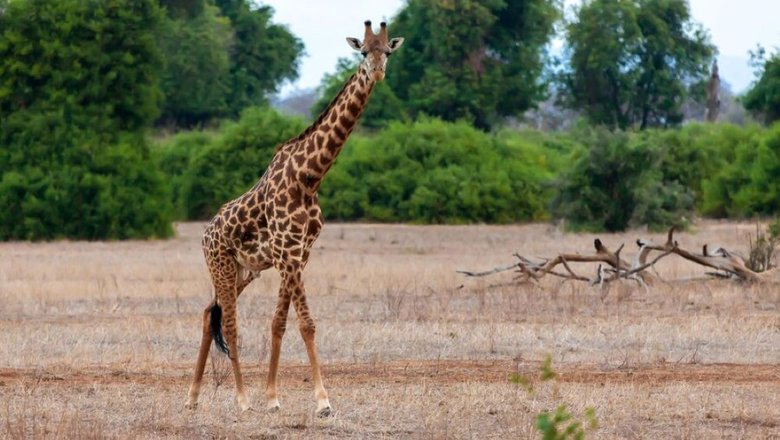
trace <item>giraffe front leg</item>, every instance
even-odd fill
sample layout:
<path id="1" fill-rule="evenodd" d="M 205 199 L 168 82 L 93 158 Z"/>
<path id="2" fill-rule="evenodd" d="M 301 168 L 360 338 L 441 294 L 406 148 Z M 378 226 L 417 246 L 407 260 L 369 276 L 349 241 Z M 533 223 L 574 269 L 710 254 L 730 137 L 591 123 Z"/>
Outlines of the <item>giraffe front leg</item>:
<path id="1" fill-rule="evenodd" d="M 274 412 L 280 410 L 280 405 L 277 393 L 277 377 L 282 341 L 286 328 L 286 324 L 290 301 L 290 295 L 286 294 L 287 290 L 284 281 L 283 282 L 279 294 L 277 305 L 272 322 L 271 331 L 272 336 L 271 341 L 271 351 L 266 392 L 268 411 Z"/>
<path id="2" fill-rule="evenodd" d="M 316 327 L 313 319 L 310 314 L 305 295 L 304 287 L 299 274 L 297 278 L 298 282 L 294 292 L 293 299 L 299 323 L 299 328 L 301 335 L 306 347 L 312 370 L 315 397 L 317 401 L 316 415 L 319 417 L 328 417 L 332 415 L 332 408 L 329 402 L 328 394 L 324 387 L 320 369 L 315 339 Z"/>

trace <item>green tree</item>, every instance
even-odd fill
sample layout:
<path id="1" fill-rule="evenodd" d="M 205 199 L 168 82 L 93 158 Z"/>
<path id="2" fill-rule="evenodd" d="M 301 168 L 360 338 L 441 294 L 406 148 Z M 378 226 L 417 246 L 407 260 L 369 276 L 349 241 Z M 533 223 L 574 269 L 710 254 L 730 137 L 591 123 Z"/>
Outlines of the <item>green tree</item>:
<path id="1" fill-rule="evenodd" d="M 413 116 L 424 113 L 450 121 L 466 118 L 480 128 L 488 128 L 502 117 L 520 115 L 544 97 L 545 85 L 540 77 L 545 61 L 544 47 L 553 33 L 553 23 L 560 14 L 555 2 L 545 0 L 410 0 L 390 25 L 391 34 L 406 37 L 407 44 L 390 62 L 393 68 L 388 69 L 387 82 L 400 99 L 407 104 L 409 113 Z"/>
<path id="2" fill-rule="evenodd" d="M 401 121 L 408 120 L 408 116 L 402 102 L 393 92 L 385 81 L 376 84 L 373 90 L 368 104 L 364 109 L 361 119 L 360 126 L 374 129 L 384 127 L 391 121 L 397 120 Z M 319 88 L 319 99 L 312 105 L 312 116 L 317 117 L 335 97 L 350 77 L 357 71 L 359 59 L 339 58 L 337 65 L 336 72 L 332 74 L 326 74 Z"/>
<path id="3" fill-rule="evenodd" d="M 166 10 L 168 16 L 174 18 L 194 18 L 200 15 L 208 7 L 209 0 L 159 0 L 159 4 Z"/>
<path id="4" fill-rule="evenodd" d="M 757 81 L 746 94 L 743 99 L 744 106 L 755 116 L 762 119 L 768 124 L 780 120 L 780 52 L 774 54 L 767 59 L 764 59 L 765 53 L 764 48 L 760 48 L 753 56 L 753 60 L 757 68 Z"/>
<path id="5" fill-rule="evenodd" d="M 283 26 L 271 23 L 273 9 L 268 6 L 253 7 L 253 2 L 245 0 L 215 0 L 223 15 L 230 19 L 235 36 L 230 55 L 230 70 L 228 102 L 230 111 L 236 115 L 246 107 L 267 104 L 266 96 L 277 91 L 280 84 L 285 80 L 293 80 L 297 78 L 297 69 L 300 56 L 303 51 L 303 43 Z"/>
<path id="6" fill-rule="evenodd" d="M 77 120 L 76 114 L 83 115 L 92 129 L 133 131 L 147 126 L 158 114 L 158 102 L 161 96 L 158 83 L 161 59 L 155 39 L 155 31 L 161 19 L 160 9 L 154 0 L 61 1 L 30 0 L 9 2 L 0 18 L 0 120 L 19 110 L 60 109 Z"/>
<path id="7" fill-rule="evenodd" d="M 154 0 L 64 0 L 58 1 L 30 0 L 0 3 L 0 168 L 3 172 L 0 181 L 0 240 L 19 239 L 49 239 L 63 237 L 88 239 L 166 236 L 171 233 L 168 187 L 152 162 L 142 133 L 158 113 L 160 56 L 154 37 L 163 14 Z"/>
<path id="8" fill-rule="evenodd" d="M 695 84 L 706 80 L 714 49 L 706 32 L 692 20 L 687 2 L 683 0 L 595 0 L 582 4 L 576 11 L 576 20 L 568 24 L 566 30 L 568 66 L 560 77 L 567 96 L 564 100 L 571 108 L 582 110 L 591 122 L 621 129 L 675 126 L 681 122 L 683 115 L 681 107 Z"/>
<path id="9" fill-rule="evenodd" d="M 161 116 L 158 123 L 188 126 L 205 123 L 212 119 L 226 115 L 229 109 L 227 100 L 230 89 L 230 69 L 229 52 L 233 36 L 229 20 L 219 14 L 219 9 L 214 6 L 203 5 L 186 9 L 184 4 L 173 2 L 167 2 L 172 4 L 168 6 L 169 17 L 161 28 L 160 35 L 160 47 L 164 54 L 165 66 L 162 77 L 161 85 L 165 98 Z"/>

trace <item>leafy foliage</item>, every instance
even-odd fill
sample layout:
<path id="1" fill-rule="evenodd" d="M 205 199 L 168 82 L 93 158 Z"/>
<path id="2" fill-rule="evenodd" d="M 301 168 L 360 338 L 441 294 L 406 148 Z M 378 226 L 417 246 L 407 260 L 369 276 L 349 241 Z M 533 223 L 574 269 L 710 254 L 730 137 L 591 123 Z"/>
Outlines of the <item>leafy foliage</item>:
<path id="1" fill-rule="evenodd" d="M 568 92 L 565 101 L 570 107 L 582 110 L 592 123 L 623 129 L 630 128 L 667 127 L 680 124 L 683 115 L 681 107 L 698 82 L 706 80 L 714 49 L 706 32 L 692 20 L 687 2 L 683 0 L 633 0 L 629 1 L 595 0 L 582 4 L 576 11 L 577 19 L 566 26 L 568 69 L 561 76 L 563 86 Z"/>
<path id="2" fill-rule="evenodd" d="M 164 55 L 165 67 L 162 76 L 161 87 L 165 98 L 159 122 L 179 126 L 191 126 L 204 123 L 228 113 L 228 100 L 230 74 L 229 53 L 233 35 L 229 20 L 219 14 L 218 7 L 207 5 L 201 5 L 195 9 L 184 9 L 185 5 L 174 3 L 168 9 L 174 16 L 166 20 L 160 31 L 160 46 Z"/>
<path id="3" fill-rule="evenodd" d="M 745 216 L 774 214 L 780 202 L 780 189 L 769 176 L 780 174 L 780 124 L 770 129 L 712 124 L 689 125 L 676 130 L 648 130 L 638 133 L 581 128 L 570 133 L 548 134 L 536 131 L 501 131 L 490 135 L 476 130 L 464 122 L 450 123 L 435 119 L 425 119 L 415 122 L 392 122 L 386 128 L 367 134 L 353 133 L 319 191 L 324 213 L 328 219 L 432 223 L 501 223 L 546 219 L 551 216 L 567 219 L 569 226 L 576 230 L 613 231 L 645 225 L 656 231 L 691 222 L 695 212 L 716 216 Z M 298 134 L 305 124 L 265 108 L 246 111 L 239 123 L 226 126 L 221 133 L 177 134 L 155 149 L 155 157 L 174 187 L 173 204 L 180 218 L 203 219 L 214 214 L 220 205 L 247 190 L 263 173 L 276 145 Z"/>
<path id="4" fill-rule="evenodd" d="M 471 121 L 479 128 L 490 128 L 500 117 L 520 115 L 543 97 L 545 86 L 539 79 L 545 59 L 543 48 L 553 33 L 553 24 L 559 13 L 553 2 L 541 0 L 492 0 L 488 1 L 458 0 L 443 2 L 433 2 L 422 0 L 410 0 L 390 25 L 391 34 L 406 37 L 405 47 L 392 57 L 392 68 L 388 69 L 387 80 L 391 88 L 408 107 L 411 117 L 423 113 L 451 121 L 462 119 Z"/>
<path id="5" fill-rule="evenodd" d="M 538 415 L 537 419 L 536 426 L 542 435 L 542 440 L 565 440 L 569 439 L 580 440 L 584 439 L 586 431 L 583 427 L 581 422 L 573 419 L 574 416 L 568 411 L 565 405 L 561 405 L 552 413 L 549 411 L 544 411 Z M 595 416 L 595 410 L 592 408 L 587 408 L 584 414 L 589 423 L 589 427 L 594 430 L 597 426 Z"/>
<path id="6" fill-rule="evenodd" d="M 756 116 L 762 118 L 766 123 L 770 123 L 780 120 L 780 52 L 774 54 L 768 59 L 764 60 L 764 50 L 760 48 L 755 57 L 758 70 L 757 74 L 758 80 L 746 94 L 743 99 L 746 110 L 747 109 Z"/>
<path id="7" fill-rule="evenodd" d="M 236 123 L 225 126 L 223 134 L 212 142 L 203 137 L 187 138 L 179 138 L 161 149 L 159 153 L 166 157 L 176 156 L 183 157 L 182 149 L 186 148 L 195 154 L 191 157 L 185 172 L 181 173 L 181 167 L 171 168 L 180 184 L 176 200 L 180 212 L 183 211 L 188 219 L 206 219 L 214 215 L 221 205 L 238 196 L 247 190 L 260 178 L 274 154 L 276 146 L 298 134 L 305 127 L 300 119 L 286 117 L 271 109 L 265 108 L 249 108 L 243 112 L 240 120 Z"/>
<path id="8" fill-rule="evenodd" d="M 571 167 L 559 177 L 559 192 L 553 202 L 553 215 L 570 220 L 570 225 L 574 230 L 605 231 L 620 231 L 630 227 L 646 225 L 653 229 L 663 229 L 672 224 L 684 225 L 690 217 L 694 207 L 695 194 L 682 182 L 687 178 L 676 165 L 675 152 L 667 145 L 656 143 L 657 137 L 652 138 L 621 132 L 612 133 L 604 129 L 593 129 L 579 135 L 584 145 L 573 154 Z"/>
<path id="9" fill-rule="evenodd" d="M 205 149 L 210 147 L 219 140 L 218 134 L 214 132 L 192 131 L 188 132 L 181 132 L 161 142 L 152 149 L 152 156 L 156 164 L 165 175 L 172 188 L 171 200 L 175 219 L 186 219 L 187 202 L 185 190 L 192 179 L 187 175 L 195 158 L 199 157 Z"/>
<path id="10" fill-rule="evenodd" d="M 780 172 L 780 122 L 765 130 L 761 130 L 757 127 L 748 127 L 741 129 L 733 127 L 723 131 L 731 137 L 730 141 L 721 143 L 719 154 L 720 161 L 718 170 L 702 182 L 703 198 L 701 209 L 702 213 L 718 217 L 748 217 L 756 215 L 771 215 L 780 212 L 780 183 L 776 178 Z"/>
<path id="11" fill-rule="evenodd" d="M 275 92 L 283 80 L 297 79 L 298 60 L 303 50 L 302 42 L 281 25 L 271 23 L 273 9 L 268 6 L 253 7 L 253 2 L 246 0 L 216 0 L 215 2 L 224 16 L 229 17 L 235 36 L 230 55 L 230 64 L 229 93 L 227 99 L 230 112 L 237 116 L 245 107 L 267 104 L 266 95 Z"/>
<path id="12" fill-rule="evenodd" d="M 285 28 L 271 22 L 273 10 L 266 6 L 257 7 L 249 0 L 159 0 L 165 6 L 168 16 L 159 33 L 159 41 L 164 54 L 165 68 L 162 80 L 162 89 L 165 95 L 163 113 L 158 124 L 188 127 L 205 124 L 215 119 L 227 116 L 236 117 L 245 107 L 267 104 L 267 95 L 275 92 L 283 80 L 297 78 L 298 60 L 303 50 L 301 42 Z"/>
<path id="13" fill-rule="evenodd" d="M 4 171 L 0 182 L 0 240 L 21 239 L 50 239 L 64 237 L 85 239 L 163 237 L 171 234 L 168 188 L 157 168 L 151 166 L 148 149 L 141 133 L 157 113 L 159 57 L 154 37 L 161 14 L 156 2 L 150 0 L 58 1 L 31 0 L 5 3 L 0 19 L 0 168 Z"/>
<path id="14" fill-rule="evenodd" d="M 159 0 L 159 4 L 166 10 L 168 16 L 175 18 L 195 18 L 204 12 L 210 2 L 209 0 Z"/>
<path id="15" fill-rule="evenodd" d="M 142 138 L 123 134 L 117 141 L 71 125 L 63 113 L 17 112 L 4 122 L 0 135 L 0 145 L 4 146 L 0 160 L 0 168 L 7 170 L 0 180 L 0 202 L 4 208 L 0 213 L 0 240 L 21 239 L 52 239 L 64 237 L 82 239 L 165 237 L 171 234 L 168 186 L 164 182 L 162 174 L 150 162 L 148 150 Z"/>
<path id="16" fill-rule="evenodd" d="M 585 408 L 584 413 L 586 425 L 583 427 L 583 421 L 576 419 L 574 415 L 570 413 L 565 404 L 560 404 L 553 413 L 547 409 L 537 415 L 536 426 L 543 440 L 584 440 L 587 430 L 597 430 L 598 426 L 594 407 Z M 552 366 L 552 358 L 548 355 L 541 365 L 539 381 L 543 382 L 554 381 L 557 375 Z M 530 394 L 534 394 L 535 390 L 529 378 L 518 374 L 512 374 L 508 381 L 520 385 Z"/>
<path id="17" fill-rule="evenodd" d="M 133 131 L 148 125 L 157 115 L 159 98 L 158 75 L 161 59 L 153 36 L 162 15 L 154 0 L 129 0 L 91 1 L 68 0 L 57 1 L 31 0 L 10 2 L 0 16 L 0 120 L 20 110 L 46 110 L 60 108 L 69 116 L 95 129 L 106 130 Z"/>
<path id="18" fill-rule="evenodd" d="M 392 123 L 378 136 L 353 136 L 339 158 L 337 164 L 326 177 L 320 192 L 325 215 L 329 218 L 386 221 L 409 221 L 427 223 L 449 223 L 480 222 L 503 223 L 544 218 L 549 194 L 543 186 L 553 175 L 549 153 L 537 146 L 508 140 L 509 135 L 493 136 L 481 132 L 464 123 L 449 123 L 434 119 L 425 119 L 414 123 Z"/>

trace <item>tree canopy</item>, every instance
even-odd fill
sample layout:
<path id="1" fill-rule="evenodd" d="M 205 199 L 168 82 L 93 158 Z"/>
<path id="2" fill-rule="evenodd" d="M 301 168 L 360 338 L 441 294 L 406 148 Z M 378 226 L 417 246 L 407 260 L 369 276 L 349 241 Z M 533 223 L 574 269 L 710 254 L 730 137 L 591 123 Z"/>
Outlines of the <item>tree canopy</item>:
<path id="1" fill-rule="evenodd" d="M 0 206 L 0 239 L 49 239 L 61 237 L 94 239 L 165 236 L 171 233 L 167 188 L 160 172 L 150 165 L 149 151 L 142 133 L 158 113 L 160 56 L 154 36 L 163 15 L 154 0 L 62 0 L 58 1 L 32 0 L 0 3 L 0 147 Z"/>
<path id="2" fill-rule="evenodd" d="M 746 94 L 743 100 L 746 109 L 759 118 L 764 120 L 767 124 L 780 120 L 780 52 L 775 53 L 767 59 L 764 59 L 765 51 L 761 48 L 754 56 L 754 60 L 757 67 L 757 80 Z"/>
<path id="3" fill-rule="evenodd" d="M 621 129 L 675 126 L 682 121 L 683 115 L 681 108 L 694 85 L 706 79 L 714 50 L 706 31 L 692 19 L 687 2 L 683 0 L 594 0 L 583 4 L 576 11 L 576 18 L 566 26 L 567 54 L 567 67 L 561 76 L 566 104 L 575 109 L 582 110 L 591 122 Z"/>
<path id="4" fill-rule="evenodd" d="M 219 9 L 214 6 L 204 5 L 195 9 L 189 9 L 181 4 L 168 6 L 169 17 L 161 28 L 159 43 L 164 55 L 165 65 L 162 76 L 161 88 L 165 97 L 159 122 L 180 126 L 191 126 L 228 113 L 228 95 L 230 91 L 230 62 L 229 51 L 234 38 L 229 20 L 220 14 Z"/>
<path id="5" fill-rule="evenodd" d="M 145 126 L 157 116 L 160 96 L 158 83 L 161 58 L 154 35 L 161 18 L 160 10 L 154 0 L 62 1 L 29 0 L 8 3 L 0 17 L 0 120 L 4 120 L 13 112 L 57 109 L 67 114 L 75 121 L 83 115 L 92 129 L 132 131 Z"/>
<path id="6" fill-rule="evenodd" d="M 269 6 L 255 7 L 248 0 L 159 0 L 167 12 L 167 20 L 161 28 L 159 39 L 165 62 L 162 84 L 162 89 L 165 99 L 159 123 L 186 127 L 205 123 L 213 119 L 227 116 L 236 117 L 245 107 L 267 104 L 267 95 L 276 92 L 282 81 L 296 79 L 299 58 L 303 50 L 302 42 L 284 27 L 271 22 L 273 11 Z"/>
<path id="7" fill-rule="evenodd" d="M 388 70 L 387 81 L 391 89 L 406 106 L 411 116 L 423 113 L 449 120 L 466 119 L 481 128 L 490 128 L 499 118 L 519 115 L 543 98 L 546 87 L 540 77 L 545 61 L 544 47 L 553 33 L 553 24 L 560 13 L 554 2 L 543 0 L 454 0 L 446 1 L 410 0 L 389 25 L 392 36 L 404 36 L 407 43 L 389 62 L 392 66 Z"/>
<path id="8" fill-rule="evenodd" d="M 276 92 L 283 81 L 296 79 L 299 59 L 303 51 L 303 43 L 285 27 L 271 22 L 273 10 L 270 6 L 253 7 L 253 2 L 246 0 L 216 0 L 215 2 L 224 16 L 229 17 L 235 36 L 230 54 L 230 65 L 229 92 L 227 100 L 231 114 L 237 116 L 242 109 L 254 105 L 267 105 L 267 94 Z"/>

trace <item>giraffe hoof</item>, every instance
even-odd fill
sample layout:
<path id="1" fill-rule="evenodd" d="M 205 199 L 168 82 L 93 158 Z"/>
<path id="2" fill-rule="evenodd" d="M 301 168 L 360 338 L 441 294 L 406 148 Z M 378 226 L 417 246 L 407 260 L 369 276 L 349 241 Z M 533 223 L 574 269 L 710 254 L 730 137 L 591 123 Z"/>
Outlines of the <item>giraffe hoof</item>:
<path id="1" fill-rule="evenodd" d="M 275 413 L 280 411 L 280 405 L 277 401 L 277 403 L 271 404 L 268 405 L 267 410 L 270 413 Z"/>
<path id="2" fill-rule="evenodd" d="M 241 412 L 245 412 L 250 410 L 251 408 L 249 401 L 245 398 L 239 398 L 237 403 L 239 408 Z"/>
<path id="3" fill-rule="evenodd" d="M 185 408 L 189 410 L 196 410 L 198 407 L 198 403 L 196 402 L 190 402 L 185 404 Z"/>
<path id="4" fill-rule="evenodd" d="M 316 416 L 319 418 L 327 418 L 332 416 L 333 415 L 333 411 L 331 407 L 330 406 L 326 406 L 316 412 Z"/>

